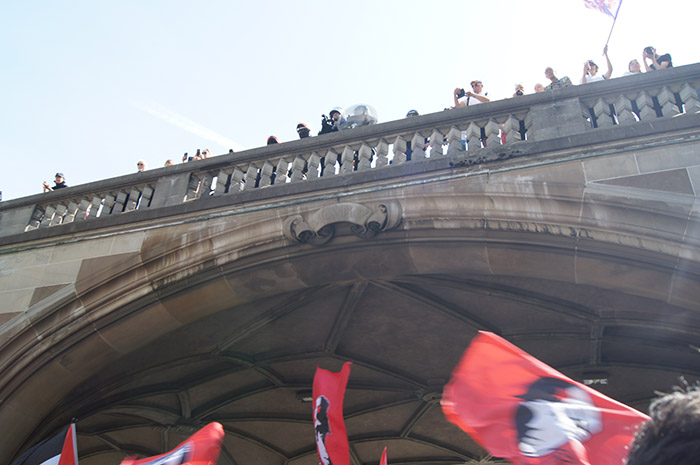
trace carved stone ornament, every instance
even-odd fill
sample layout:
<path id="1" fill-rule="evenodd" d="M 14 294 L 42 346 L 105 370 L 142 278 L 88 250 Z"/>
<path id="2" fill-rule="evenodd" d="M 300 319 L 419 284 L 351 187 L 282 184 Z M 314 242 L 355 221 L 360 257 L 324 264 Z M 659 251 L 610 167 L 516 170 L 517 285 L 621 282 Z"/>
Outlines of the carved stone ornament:
<path id="1" fill-rule="evenodd" d="M 396 202 L 389 202 L 371 207 L 354 203 L 340 203 L 324 207 L 308 215 L 306 219 L 299 214 L 286 219 L 284 223 L 284 234 L 293 241 L 315 245 L 322 245 L 330 241 L 335 236 L 335 225 L 341 223 L 349 223 L 351 232 L 358 237 L 365 239 L 373 237 L 380 232 L 395 228 L 401 221 L 401 206 Z"/>

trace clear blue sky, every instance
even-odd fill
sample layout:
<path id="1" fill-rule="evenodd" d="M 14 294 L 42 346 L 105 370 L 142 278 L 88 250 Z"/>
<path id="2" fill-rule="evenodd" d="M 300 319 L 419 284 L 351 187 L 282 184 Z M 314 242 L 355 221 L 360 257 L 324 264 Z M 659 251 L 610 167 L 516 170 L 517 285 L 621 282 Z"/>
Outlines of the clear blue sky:
<path id="1" fill-rule="evenodd" d="M 24 0 L 6 1 L 0 9 L 0 93 L 0 150 L 4 160 L 0 183 L 4 200 L 40 193 L 42 180 L 52 181 L 55 172 L 63 171 L 70 186 L 135 172 L 137 159 L 144 159 L 150 168 L 161 167 L 168 157 L 179 161 L 184 153 L 207 147 L 215 154 L 261 146 L 272 133 L 282 141 L 296 140 L 295 125 L 302 120 L 310 125 L 315 135 L 320 128 L 320 115 L 337 106 L 366 103 L 376 107 L 380 122 L 403 118 L 410 108 L 426 114 L 451 106 L 454 87 L 466 87 L 472 79 L 482 79 L 491 98 L 510 98 L 515 84 L 521 81 L 529 94 L 536 82 L 545 82 L 543 71 L 547 65 L 578 83 L 584 60 L 592 58 L 604 69 L 603 47 L 613 19 L 583 6 L 583 0 L 436 0 L 431 2 L 404 0 L 311 1 L 159 0 Z M 613 77 L 621 76 L 632 57 L 641 61 L 642 48 L 652 44 L 660 53 L 671 52 L 675 66 L 699 62 L 692 26 L 700 14 L 699 2 L 679 1 L 624 0 L 610 43 Z"/>

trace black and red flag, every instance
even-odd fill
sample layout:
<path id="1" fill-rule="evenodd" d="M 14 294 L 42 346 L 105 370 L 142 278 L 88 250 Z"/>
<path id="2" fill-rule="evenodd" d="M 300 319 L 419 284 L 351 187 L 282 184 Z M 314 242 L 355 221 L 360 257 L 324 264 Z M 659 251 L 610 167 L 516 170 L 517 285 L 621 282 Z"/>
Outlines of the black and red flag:
<path id="1" fill-rule="evenodd" d="M 75 424 L 71 424 L 60 431 L 60 432 L 36 445 L 26 452 L 12 463 L 12 465 L 78 465 L 78 460 L 75 427 Z"/>
<path id="2" fill-rule="evenodd" d="M 317 367 L 313 384 L 313 418 L 318 455 L 321 465 L 350 465 L 349 452 L 349 445 L 343 415 L 343 403 L 345 391 L 350 373 L 350 362 L 346 362 L 339 373 L 334 373 Z"/>
<path id="3" fill-rule="evenodd" d="M 207 425 L 191 436 L 180 444 L 174 449 L 164 454 L 136 460 L 134 457 L 128 457 L 123 460 L 120 465 L 215 465 L 218 459 L 224 434 L 223 426 L 217 422 L 212 422 Z"/>
<path id="4" fill-rule="evenodd" d="M 504 458 L 516 465 L 560 465 L 567 464 L 590 465 L 623 465 L 631 442 L 640 424 L 647 420 L 647 416 L 584 385 L 572 380 L 496 335 L 481 331 L 472 341 L 455 370 L 443 393 L 442 408 L 449 421 L 459 426 L 492 455 Z"/>

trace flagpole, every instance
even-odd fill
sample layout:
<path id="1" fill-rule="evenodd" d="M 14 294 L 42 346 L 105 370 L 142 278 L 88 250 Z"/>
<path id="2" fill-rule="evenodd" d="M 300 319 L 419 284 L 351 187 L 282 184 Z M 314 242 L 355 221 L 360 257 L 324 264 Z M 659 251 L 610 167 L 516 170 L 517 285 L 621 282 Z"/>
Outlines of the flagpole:
<path id="1" fill-rule="evenodd" d="M 614 18 L 613 24 L 612 24 L 608 38 L 607 38 L 605 46 L 607 47 L 613 31 L 618 15 L 623 0 L 620 0 L 620 2 L 618 5 Z"/>

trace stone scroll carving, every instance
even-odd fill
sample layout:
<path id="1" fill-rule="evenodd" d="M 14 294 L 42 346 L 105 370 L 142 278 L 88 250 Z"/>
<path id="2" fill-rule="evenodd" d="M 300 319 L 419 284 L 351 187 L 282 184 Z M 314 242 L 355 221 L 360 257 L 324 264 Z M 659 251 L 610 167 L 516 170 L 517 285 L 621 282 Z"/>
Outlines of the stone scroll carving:
<path id="1" fill-rule="evenodd" d="M 289 239 L 301 243 L 307 243 L 316 246 L 326 244 L 334 237 L 337 224 L 344 223 L 350 224 L 350 229 L 353 234 L 364 239 L 370 238 L 381 232 L 397 227 L 401 221 L 401 205 L 396 202 L 388 202 L 370 207 L 355 203 L 340 203 L 324 207 L 304 217 L 300 215 L 291 216 L 284 221 L 284 233 Z"/>

